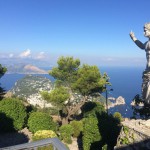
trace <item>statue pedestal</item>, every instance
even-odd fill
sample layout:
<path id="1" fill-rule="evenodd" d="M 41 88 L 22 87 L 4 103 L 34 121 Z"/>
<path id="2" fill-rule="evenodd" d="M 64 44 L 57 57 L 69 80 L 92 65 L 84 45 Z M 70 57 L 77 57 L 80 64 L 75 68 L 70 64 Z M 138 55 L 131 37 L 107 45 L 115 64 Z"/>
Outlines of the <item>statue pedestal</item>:
<path id="1" fill-rule="evenodd" d="M 143 78 L 142 89 L 142 97 L 145 103 L 146 104 L 150 105 L 150 70 L 145 70 L 143 73 L 142 80 Z"/>

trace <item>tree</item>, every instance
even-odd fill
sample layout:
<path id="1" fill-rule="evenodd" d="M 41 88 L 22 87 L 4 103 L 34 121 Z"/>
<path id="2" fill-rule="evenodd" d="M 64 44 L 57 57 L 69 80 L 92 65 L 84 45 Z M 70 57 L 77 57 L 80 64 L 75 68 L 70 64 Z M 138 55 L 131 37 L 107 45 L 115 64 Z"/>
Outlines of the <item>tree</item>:
<path id="1" fill-rule="evenodd" d="M 105 112 L 105 110 L 104 105 L 99 102 L 86 102 L 82 107 L 82 109 L 81 107 L 82 113 L 84 118 L 90 116 L 96 117 L 98 115 L 96 114 L 101 114 Z"/>
<path id="2" fill-rule="evenodd" d="M 105 73 L 104 76 L 101 75 L 99 70 L 97 66 L 90 66 L 86 64 L 83 65 L 83 66 L 79 68 L 77 75 L 78 78 L 77 79 L 75 83 L 74 81 L 73 88 L 78 91 L 80 92 L 78 93 L 80 93 L 85 97 L 97 92 L 101 92 L 105 89 L 104 86 L 107 82 L 106 75 Z"/>
<path id="3" fill-rule="evenodd" d="M 4 75 L 7 70 L 6 67 L 2 67 L 1 63 L 0 66 L 0 78 Z"/>
<path id="4" fill-rule="evenodd" d="M 60 134 L 60 138 L 66 143 L 71 144 L 72 142 L 71 135 L 72 137 L 73 131 L 73 127 L 69 124 L 65 125 L 63 125 L 59 128 Z"/>
<path id="5" fill-rule="evenodd" d="M 98 125 L 98 121 L 96 117 L 90 116 L 88 118 L 84 118 L 83 121 L 83 138 L 82 136 L 83 144 L 83 149 L 86 150 L 95 149 L 99 147 L 100 149 L 100 142 L 102 138 L 100 133 L 99 130 Z M 91 147 L 92 145 L 92 149 Z"/>
<path id="6" fill-rule="evenodd" d="M 119 122 L 123 121 L 123 117 L 122 117 L 121 113 L 117 112 L 116 111 L 113 115 L 114 118 L 118 119 Z"/>
<path id="7" fill-rule="evenodd" d="M 0 66 L 0 78 L 5 74 L 7 70 L 6 67 L 2 67 L 1 63 Z M 0 99 L 3 98 L 4 90 L 4 89 L 0 87 Z"/>
<path id="8" fill-rule="evenodd" d="M 141 97 L 138 93 L 133 99 L 132 101 L 135 103 L 132 107 L 133 111 L 133 118 L 138 118 L 140 115 L 140 118 L 144 119 L 148 119 L 150 116 L 150 105 L 145 103 L 145 102 L 142 97 L 142 95 Z"/>
<path id="9" fill-rule="evenodd" d="M 55 131 L 57 127 L 56 123 L 53 121 L 52 117 L 47 114 L 48 113 L 36 112 L 32 112 L 29 117 L 28 120 L 28 126 L 30 131 L 34 133 L 38 131 L 39 130 L 51 130 Z"/>
<path id="10" fill-rule="evenodd" d="M 76 80 L 77 75 L 77 71 L 78 71 L 80 65 L 80 61 L 79 59 L 75 59 L 72 57 L 63 57 L 63 56 L 59 58 L 57 62 L 58 66 L 53 68 L 52 69 L 49 73 L 51 75 L 55 78 L 57 83 L 61 83 L 66 86 L 70 87 L 72 83 Z"/>
<path id="11" fill-rule="evenodd" d="M 77 137 L 76 138 L 80 136 L 80 135 L 83 130 L 83 121 L 82 120 L 78 121 L 74 120 L 70 122 L 70 124 L 73 128 L 73 137 Z"/>
<path id="12" fill-rule="evenodd" d="M 67 88 L 63 86 L 59 86 L 61 87 L 57 87 L 54 89 L 49 93 L 46 91 L 42 91 L 41 94 L 44 99 L 51 103 L 52 103 L 53 107 L 54 105 L 55 107 L 58 111 L 58 113 L 60 113 L 59 115 L 61 116 L 62 120 L 63 121 L 68 123 L 68 119 L 69 115 L 62 116 L 62 112 L 61 114 L 60 111 L 66 109 L 66 103 L 69 98 L 70 98 L 70 94 L 69 93 L 68 88 Z"/>
<path id="13" fill-rule="evenodd" d="M 4 100 L 0 101 L 0 113 L 4 115 L 0 116 L 0 131 L 3 132 L 5 131 L 6 132 L 14 130 L 18 130 L 22 129 L 25 124 L 25 120 L 27 116 L 26 109 L 24 105 L 22 104 L 21 100 L 13 98 L 5 98 Z"/>
<path id="14" fill-rule="evenodd" d="M 55 103 L 55 105 L 62 104 L 66 109 L 66 114 L 67 114 L 65 118 L 67 124 L 72 115 L 73 115 L 80 109 L 89 98 L 89 97 L 94 95 L 95 94 L 102 92 L 105 90 L 105 84 L 108 84 L 108 77 L 106 74 L 102 75 L 101 74 L 97 66 L 93 66 L 85 65 L 80 66 L 80 60 L 78 59 L 73 59 L 73 57 L 60 57 L 58 60 L 58 66 L 53 68 L 50 72 L 50 76 L 51 75 L 56 79 L 56 83 L 55 87 L 63 86 L 66 87 L 69 92 L 70 96 L 71 97 L 66 97 L 66 99 L 67 100 L 63 99 L 63 103 L 59 103 L 59 101 L 62 101 L 62 97 L 61 90 L 55 90 L 49 94 L 47 92 L 45 95 L 45 99 Z M 72 99 L 75 99 L 74 93 L 77 92 L 81 99 L 74 103 Z M 64 105 L 64 101 L 66 101 L 65 105 Z"/>

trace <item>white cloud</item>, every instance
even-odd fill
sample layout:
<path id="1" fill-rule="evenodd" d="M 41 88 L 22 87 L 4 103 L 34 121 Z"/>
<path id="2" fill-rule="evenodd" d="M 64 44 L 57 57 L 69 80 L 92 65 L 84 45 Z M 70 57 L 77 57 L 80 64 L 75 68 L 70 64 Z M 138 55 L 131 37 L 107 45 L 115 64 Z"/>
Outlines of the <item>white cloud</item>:
<path id="1" fill-rule="evenodd" d="M 13 52 L 12 54 L 11 52 L 9 55 L 9 58 L 13 58 L 14 56 Z"/>
<path id="2" fill-rule="evenodd" d="M 15 57 L 15 54 L 11 53 L 0 53 L 0 58 L 5 58 L 3 59 L 7 58 L 5 59 L 9 58 L 10 59 Z"/>
<path id="3" fill-rule="evenodd" d="M 31 55 L 31 51 L 32 50 L 28 49 L 24 51 L 19 55 L 19 57 L 24 58 L 30 57 Z"/>
<path id="4" fill-rule="evenodd" d="M 42 59 L 46 58 L 45 52 L 41 52 L 35 56 L 35 59 Z"/>

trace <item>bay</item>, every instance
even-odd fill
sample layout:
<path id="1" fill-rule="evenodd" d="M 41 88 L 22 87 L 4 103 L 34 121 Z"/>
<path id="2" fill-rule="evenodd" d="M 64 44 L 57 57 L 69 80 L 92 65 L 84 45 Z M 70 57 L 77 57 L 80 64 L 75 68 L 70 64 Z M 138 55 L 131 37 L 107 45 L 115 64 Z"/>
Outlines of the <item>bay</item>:
<path id="1" fill-rule="evenodd" d="M 100 71 L 103 75 L 104 72 L 106 72 L 110 78 L 109 82 L 110 81 L 112 85 L 107 87 L 108 93 L 108 97 L 113 97 L 117 98 L 118 96 L 122 96 L 124 99 L 125 97 L 126 105 L 123 105 L 117 106 L 114 108 L 109 109 L 109 113 L 113 113 L 117 111 L 121 113 L 124 117 L 131 117 L 132 115 L 132 110 L 130 104 L 135 95 L 140 94 L 141 94 L 142 76 L 142 74 L 144 70 L 144 68 L 140 67 L 99 67 Z M 0 80 L 1 87 L 2 87 L 7 91 L 11 89 L 15 84 L 15 82 L 24 77 L 25 77 L 25 74 L 5 74 Z M 47 74 L 43 75 L 37 74 L 35 75 L 43 76 L 51 80 L 51 81 L 55 81 L 54 80 L 50 75 Z M 108 91 L 111 89 L 113 89 L 113 91 Z M 105 93 L 102 94 L 105 96 Z"/>

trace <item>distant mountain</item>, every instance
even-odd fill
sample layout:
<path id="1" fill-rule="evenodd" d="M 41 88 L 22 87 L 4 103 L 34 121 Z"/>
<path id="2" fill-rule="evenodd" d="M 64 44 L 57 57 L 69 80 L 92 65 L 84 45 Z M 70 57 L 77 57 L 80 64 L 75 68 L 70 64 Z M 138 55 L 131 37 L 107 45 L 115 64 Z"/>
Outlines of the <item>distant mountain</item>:
<path id="1" fill-rule="evenodd" d="M 28 58 L 24 59 L 18 58 L 0 58 L 0 64 L 4 65 L 2 66 L 7 66 L 21 64 L 28 65 L 26 64 L 31 64 L 38 67 L 43 67 L 52 66 L 54 65 L 50 62 L 45 61 L 41 60 L 39 60 Z"/>
<path id="2" fill-rule="evenodd" d="M 48 74 L 48 72 L 33 65 L 29 64 L 14 64 L 16 65 L 12 65 L 6 66 L 8 71 L 6 72 L 10 74 L 12 73 L 27 74 Z"/>
<path id="3" fill-rule="evenodd" d="M 26 72 L 31 72 L 41 74 L 45 74 L 49 73 L 44 70 L 32 65 L 27 65 L 25 66 L 24 66 L 23 70 Z"/>

